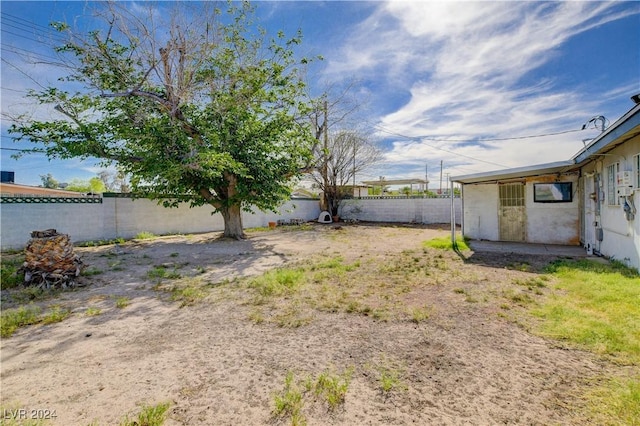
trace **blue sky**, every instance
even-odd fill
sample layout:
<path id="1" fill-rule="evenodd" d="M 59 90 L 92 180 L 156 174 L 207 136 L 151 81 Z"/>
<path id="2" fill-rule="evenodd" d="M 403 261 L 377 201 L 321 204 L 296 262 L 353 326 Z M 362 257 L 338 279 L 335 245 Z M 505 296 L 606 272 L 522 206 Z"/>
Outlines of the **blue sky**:
<path id="1" fill-rule="evenodd" d="M 604 116 L 611 124 L 633 106 L 630 96 L 640 91 L 640 2 L 414 2 L 262 1 L 256 3 L 260 23 L 272 34 L 281 29 L 290 35 L 301 27 L 304 37 L 301 53 L 325 57 L 309 73 L 310 84 L 317 93 L 330 86 L 337 89 L 350 83 L 350 93 L 361 104 L 353 123 L 384 150 L 385 162 L 358 179 L 423 178 L 427 167 L 432 188 L 438 188 L 441 161 L 444 174 L 457 175 L 566 160 L 583 147 L 583 141 L 600 133 L 594 128 L 578 131 L 592 116 Z M 50 35 L 45 28 L 51 20 L 83 20 L 87 14 L 85 2 L 1 2 L 2 53 L 1 74 L 2 120 L 2 148 L 23 148 L 7 137 L 8 116 L 23 111 L 38 117 L 54 116 L 57 112 L 32 105 L 24 97 L 25 90 L 54 82 L 60 71 L 32 62 L 50 54 Z M 93 177 L 101 169 L 92 160 L 49 161 L 41 155 L 32 155 L 16 160 L 10 158 L 11 151 L 2 149 L 2 170 L 15 171 L 17 183 L 40 185 L 39 175 L 50 173 L 60 182 Z"/>

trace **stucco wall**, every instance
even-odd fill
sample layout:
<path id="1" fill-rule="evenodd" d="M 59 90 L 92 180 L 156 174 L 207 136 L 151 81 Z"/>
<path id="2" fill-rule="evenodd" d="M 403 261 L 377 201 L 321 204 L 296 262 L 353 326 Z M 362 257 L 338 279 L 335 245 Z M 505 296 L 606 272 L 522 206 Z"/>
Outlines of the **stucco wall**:
<path id="1" fill-rule="evenodd" d="M 176 208 L 165 208 L 154 201 L 143 199 L 119 198 L 104 197 L 101 203 L 90 204 L 42 203 L 0 203 L 1 249 L 23 248 L 28 241 L 31 231 L 53 228 L 62 233 L 69 234 L 73 242 L 114 239 L 118 237 L 131 238 L 141 232 L 146 231 L 159 235 L 177 233 L 196 233 L 224 230 L 224 223 L 220 214 L 211 215 L 212 207 L 189 208 L 187 204 Z M 317 219 L 320 212 L 318 200 L 293 200 L 283 204 L 278 213 L 267 212 L 243 213 L 243 225 L 248 228 L 253 227 L 267 226 L 269 221 L 297 218 L 308 220 Z"/>
<path id="2" fill-rule="evenodd" d="M 68 234 L 76 241 L 104 239 L 105 235 L 104 205 L 100 203 L 83 204 L 69 203 L 0 203 L 0 244 L 2 249 L 21 248 L 26 246 L 32 231 L 54 228 L 61 233 Z"/>
<path id="3" fill-rule="evenodd" d="M 348 199 L 341 202 L 339 213 L 342 219 L 356 219 L 361 221 L 384 222 L 421 223 L 430 224 L 451 222 L 451 198 L 406 198 L 370 199 L 365 198 L 361 199 Z M 454 198 L 457 225 L 461 223 L 461 198 Z"/>
<path id="4" fill-rule="evenodd" d="M 637 210 L 633 221 L 628 221 L 625 217 L 622 205 L 609 205 L 607 198 L 607 166 L 615 162 L 620 163 L 620 170 L 634 171 L 634 156 L 640 154 L 640 137 L 636 137 L 601 157 L 595 163 L 595 169 L 602 175 L 602 185 L 601 190 L 605 196 L 601 204 L 601 224 L 603 231 L 603 238 L 599 248 L 600 253 L 606 256 L 620 261 L 630 266 L 640 270 L 640 189 L 636 190 L 631 198 Z"/>
<path id="5" fill-rule="evenodd" d="M 176 208 L 165 208 L 152 200 L 109 197 L 104 197 L 102 203 L 92 204 L 37 203 L 0 203 L 1 229 L 1 249 L 22 248 L 27 244 L 31 231 L 52 228 L 69 235 L 74 242 L 113 239 L 117 237 L 131 238 L 144 230 L 158 235 L 177 233 L 197 233 L 223 230 L 224 226 L 223 220 L 220 214 L 211 215 L 212 208 L 207 206 L 190 209 L 187 204 Z M 341 211 L 344 218 L 365 221 L 435 223 L 450 223 L 451 199 L 398 199 L 343 200 Z M 283 204 L 277 213 L 267 212 L 243 213 L 243 224 L 245 228 L 268 226 L 269 221 L 296 219 L 317 220 L 320 213 L 318 200 L 296 199 Z M 461 222 L 460 199 L 455 199 L 457 224 Z"/>
<path id="6" fill-rule="evenodd" d="M 463 198 L 464 214 L 463 229 L 464 235 L 472 239 L 495 241 L 499 239 L 498 210 L 498 186 L 495 184 L 483 184 L 481 185 L 465 185 L 463 188 Z"/>
<path id="7" fill-rule="evenodd" d="M 580 223 L 578 174 L 570 175 L 563 175 L 558 179 L 563 182 L 572 182 L 573 197 L 572 202 L 554 203 L 544 203 L 534 202 L 534 183 L 553 183 L 559 178 L 555 175 L 528 179 L 525 187 L 525 204 L 527 212 L 527 223 L 526 228 L 527 242 L 534 243 L 580 245 Z"/>
<path id="8" fill-rule="evenodd" d="M 560 176 L 560 181 L 573 183 L 573 201 L 566 203 L 534 203 L 533 190 L 535 183 L 553 182 L 559 178 L 555 175 L 530 178 L 525 179 L 525 196 L 526 222 L 525 241 L 532 243 L 563 244 L 578 245 L 580 241 L 578 187 L 578 174 Z M 464 222 L 463 229 L 464 235 L 470 238 L 494 241 L 500 240 L 498 215 L 499 207 L 499 192 L 497 183 L 487 183 L 485 184 L 468 184 L 463 187 Z"/>

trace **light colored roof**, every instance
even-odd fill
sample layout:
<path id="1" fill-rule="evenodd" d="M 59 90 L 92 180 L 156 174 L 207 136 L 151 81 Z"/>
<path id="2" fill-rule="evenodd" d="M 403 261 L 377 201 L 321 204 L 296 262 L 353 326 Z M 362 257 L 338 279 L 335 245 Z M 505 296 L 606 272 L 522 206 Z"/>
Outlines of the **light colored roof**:
<path id="1" fill-rule="evenodd" d="M 562 161 L 515 168 L 465 175 L 451 177 L 451 181 L 467 184 L 484 182 L 505 180 L 526 177 L 566 172 L 576 168 L 576 166 L 573 161 Z"/>
<path id="2" fill-rule="evenodd" d="M 83 193 L 76 192 L 57 189 L 53 189 L 10 183 L 4 183 L 0 183 L 0 193 L 4 194 L 19 195 L 30 195 L 53 196 L 78 197 L 84 197 Z"/>
<path id="3" fill-rule="evenodd" d="M 516 178 L 567 172 L 578 168 L 585 163 L 592 160 L 594 156 L 604 153 L 634 137 L 640 135 L 640 103 L 635 106 L 570 159 L 571 160 L 495 171 L 451 177 L 453 181 L 465 184 L 496 181 Z"/>
<path id="4" fill-rule="evenodd" d="M 362 183 L 366 185 L 377 186 L 402 185 L 415 184 L 427 184 L 426 180 L 422 179 L 396 179 L 388 180 L 380 180 L 362 181 Z"/>

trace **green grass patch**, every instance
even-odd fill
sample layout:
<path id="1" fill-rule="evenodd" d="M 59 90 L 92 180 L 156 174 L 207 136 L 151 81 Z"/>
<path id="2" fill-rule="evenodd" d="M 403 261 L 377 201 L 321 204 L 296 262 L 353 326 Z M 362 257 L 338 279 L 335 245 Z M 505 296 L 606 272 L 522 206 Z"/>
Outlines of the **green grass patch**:
<path id="1" fill-rule="evenodd" d="M 144 231 L 141 232 L 139 232 L 135 237 L 135 239 L 141 240 L 152 239 L 157 237 L 158 236 L 150 232 Z"/>
<path id="2" fill-rule="evenodd" d="M 328 370 L 321 372 L 317 377 L 309 376 L 297 381 L 293 372 L 288 372 L 285 378 L 285 384 L 283 390 L 275 394 L 273 415 L 277 418 L 284 419 L 288 418 L 291 425 L 306 425 L 307 421 L 304 412 L 305 404 L 319 403 L 325 406 L 329 411 L 333 411 L 344 403 L 353 373 L 353 368 L 349 368 L 340 373 L 336 373 Z"/>
<path id="3" fill-rule="evenodd" d="M 120 309 L 124 309 L 126 307 L 130 304 L 130 299 L 126 297 L 122 296 L 116 298 L 115 306 Z"/>
<path id="4" fill-rule="evenodd" d="M 117 244 L 123 244 L 127 241 L 123 238 L 119 236 L 118 238 L 106 240 L 102 240 L 88 241 L 77 243 L 76 246 L 81 247 L 94 247 Z"/>
<path id="5" fill-rule="evenodd" d="M 170 270 L 163 266 L 156 266 L 147 272 L 147 278 L 160 282 L 164 279 L 177 279 L 181 278 L 181 274 L 174 269 Z"/>
<path id="6" fill-rule="evenodd" d="M 180 307 L 183 307 L 193 305 L 204 299 L 208 293 L 205 288 L 205 284 L 201 279 L 195 278 L 186 278 L 173 286 L 170 291 L 171 295 L 170 300 L 180 302 Z"/>
<path id="7" fill-rule="evenodd" d="M 255 289 L 262 297 L 281 296 L 293 293 L 299 290 L 301 286 L 305 283 L 305 272 L 303 268 L 282 268 L 269 271 L 262 275 L 249 281 L 249 287 Z"/>
<path id="8" fill-rule="evenodd" d="M 423 242 L 423 247 L 444 250 L 450 250 L 454 249 L 452 242 L 450 237 L 441 237 L 428 240 Z M 469 250 L 469 247 L 465 239 L 461 237 L 456 237 L 456 242 L 455 242 L 457 250 Z"/>
<path id="9" fill-rule="evenodd" d="M 588 391 L 586 395 L 587 401 L 587 415 L 594 424 L 603 425 L 640 425 L 640 376 L 635 376 L 622 379 L 609 379 L 603 384 Z"/>
<path id="10" fill-rule="evenodd" d="M 410 310 L 410 315 L 411 321 L 417 324 L 425 321 L 429 319 L 431 314 L 432 309 L 428 306 L 424 306 L 422 307 L 415 307 Z"/>
<path id="11" fill-rule="evenodd" d="M 24 261 L 24 255 L 11 256 L 3 255 L 0 259 L 0 282 L 2 289 L 14 288 L 20 286 L 24 281 L 24 273 L 18 271 Z"/>
<path id="12" fill-rule="evenodd" d="M 167 414 L 171 404 L 167 402 L 155 405 L 156 406 L 144 406 L 135 419 L 131 419 L 127 416 L 120 424 L 120 426 L 162 426 L 166 420 Z"/>
<path id="13" fill-rule="evenodd" d="M 17 330 L 22 327 L 35 324 L 50 324 L 60 322 L 70 316 L 71 312 L 58 306 L 53 306 L 50 310 L 43 314 L 40 308 L 35 306 L 22 306 L 15 309 L 3 310 L 0 316 L 0 336 L 4 338 L 9 337 Z"/>
<path id="14" fill-rule="evenodd" d="M 302 390 L 299 384 L 295 380 L 294 372 L 288 372 L 285 378 L 285 385 L 283 390 L 275 395 L 274 400 L 274 407 L 273 414 L 277 417 L 286 417 L 290 418 L 292 426 L 299 426 L 306 425 L 306 418 L 302 412 L 304 404 Z"/>
<path id="15" fill-rule="evenodd" d="M 39 322 L 40 309 L 37 307 L 27 307 L 23 306 L 19 308 L 10 310 L 4 310 L 0 316 L 0 336 L 4 338 L 6 337 L 10 337 L 18 328 L 37 323 Z"/>
<path id="16" fill-rule="evenodd" d="M 330 411 L 335 410 L 339 405 L 343 404 L 352 378 L 353 370 L 348 369 L 339 374 L 328 371 L 321 372 L 316 379 L 308 379 L 305 386 L 310 391 L 318 398 L 326 403 Z"/>
<path id="17" fill-rule="evenodd" d="M 101 314 L 101 309 L 94 307 L 89 307 L 85 312 L 85 316 L 89 316 L 89 317 L 93 316 L 97 316 Z"/>
<path id="18" fill-rule="evenodd" d="M 71 313 L 70 310 L 61 308 L 60 306 L 54 306 L 51 310 L 41 317 L 40 322 L 44 324 L 50 324 L 60 322 L 69 317 Z"/>
<path id="19" fill-rule="evenodd" d="M 552 264 L 548 269 L 558 281 L 552 294 L 541 302 L 540 307 L 533 309 L 533 314 L 542 319 L 538 331 L 543 335 L 577 344 L 599 354 L 613 357 L 616 361 L 628 364 L 640 364 L 640 286 L 640 276 L 634 271 L 618 264 L 608 265 L 586 260 L 576 262 L 562 261 Z"/>

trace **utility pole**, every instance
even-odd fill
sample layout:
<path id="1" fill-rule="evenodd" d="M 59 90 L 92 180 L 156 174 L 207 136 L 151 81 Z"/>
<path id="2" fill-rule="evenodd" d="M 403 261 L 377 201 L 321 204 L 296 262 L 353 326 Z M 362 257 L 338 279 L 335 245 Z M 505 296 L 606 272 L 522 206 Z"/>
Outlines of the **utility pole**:
<path id="1" fill-rule="evenodd" d="M 446 173 L 446 178 L 447 186 L 449 186 L 448 181 L 449 183 L 449 173 Z"/>
<path id="2" fill-rule="evenodd" d="M 352 192 L 353 190 L 353 196 L 356 197 L 356 148 L 356 143 L 354 140 L 353 147 L 353 187 Z M 359 192 L 357 196 L 360 196 Z"/>
<path id="3" fill-rule="evenodd" d="M 442 187 L 443 169 L 443 160 L 441 160 L 440 165 L 440 184 L 439 193 L 442 194 Z"/>
<path id="4" fill-rule="evenodd" d="M 331 216 L 333 214 L 331 202 L 332 197 L 329 196 L 328 168 L 328 106 L 326 98 L 325 98 L 323 106 L 324 113 L 323 132 L 323 154 L 324 158 L 322 175 L 323 175 L 324 196 L 327 210 Z"/>
<path id="5" fill-rule="evenodd" d="M 424 196 L 426 197 L 428 193 L 428 186 L 429 182 L 428 177 L 428 164 L 425 164 L 425 181 Z"/>

